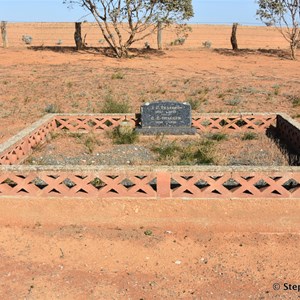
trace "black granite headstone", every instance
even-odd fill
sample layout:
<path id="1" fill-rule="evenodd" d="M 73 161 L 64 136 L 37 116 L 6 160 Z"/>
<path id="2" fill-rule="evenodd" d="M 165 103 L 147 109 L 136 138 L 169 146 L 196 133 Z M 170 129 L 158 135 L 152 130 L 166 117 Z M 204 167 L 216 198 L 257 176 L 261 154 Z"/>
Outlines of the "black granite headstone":
<path id="1" fill-rule="evenodd" d="M 160 133 L 180 135 L 181 134 L 196 134 L 196 129 L 191 127 L 192 120 L 191 117 L 191 108 L 189 103 L 181 103 L 174 101 L 156 101 L 158 102 L 146 103 L 141 106 L 141 128 L 138 129 L 139 132 L 143 134 L 156 134 Z"/>

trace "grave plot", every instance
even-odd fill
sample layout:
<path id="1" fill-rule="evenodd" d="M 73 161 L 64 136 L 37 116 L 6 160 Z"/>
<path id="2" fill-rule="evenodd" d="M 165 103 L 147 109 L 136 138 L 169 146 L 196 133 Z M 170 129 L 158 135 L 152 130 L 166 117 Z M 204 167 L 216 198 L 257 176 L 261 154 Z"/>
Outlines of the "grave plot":
<path id="1" fill-rule="evenodd" d="M 65 115 L 60 114 L 46 116 L 5 143 L 0 146 L 0 195 L 40 197 L 49 196 L 59 197 L 136 198 L 142 197 L 151 199 L 172 198 L 194 199 L 235 198 L 300 198 L 300 175 L 299 158 L 300 128 L 299 124 L 284 114 L 208 114 L 191 116 L 191 126 L 197 133 L 189 137 L 181 136 L 172 137 L 168 142 L 188 147 L 188 139 L 194 142 L 204 138 L 217 144 L 217 152 L 236 149 L 234 139 L 238 139 L 238 144 L 251 143 L 245 147 L 255 149 L 254 143 L 258 143 L 258 150 L 263 144 L 265 151 L 270 151 L 270 145 L 267 141 L 278 145 L 284 155 L 277 149 L 274 153 L 275 161 L 270 161 L 269 167 L 264 161 L 260 166 L 255 166 L 258 157 L 248 157 L 243 166 L 239 160 L 243 157 L 233 156 L 236 161 L 227 161 L 219 166 L 212 162 L 206 164 L 190 163 L 176 165 L 162 161 L 157 152 L 153 151 L 153 146 L 161 141 L 155 136 L 152 143 L 150 136 L 142 136 L 140 142 L 132 145 L 138 149 L 133 151 L 132 156 L 137 157 L 137 152 L 144 155 L 136 165 L 131 163 L 128 153 L 124 155 L 130 162 L 113 164 L 108 163 L 113 160 L 109 148 L 114 146 L 111 141 L 108 147 L 106 142 L 110 139 L 106 134 L 112 131 L 125 121 L 135 128 L 140 126 L 140 118 L 135 115 Z M 76 157 L 82 146 L 86 157 L 95 151 L 97 157 L 98 146 L 108 153 L 106 163 L 97 165 L 92 161 L 69 163 L 65 164 L 57 158 L 48 165 L 42 165 L 37 156 L 44 150 L 51 151 L 55 141 L 59 144 L 59 137 L 64 138 L 66 143 L 61 143 L 62 151 L 71 150 L 71 156 Z M 83 140 L 83 145 L 70 142 L 67 138 L 80 139 L 84 137 L 93 136 L 97 140 Z M 145 147 L 143 141 L 150 139 L 150 148 Z M 273 142 L 268 137 L 262 138 L 266 134 L 273 137 Z M 146 164 L 142 163 L 146 158 L 150 160 Z M 248 138 L 256 135 L 256 139 Z M 266 156 L 270 160 L 270 152 Z M 49 156 L 49 151 L 44 156 Z"/>
<path id="2" fill-rule="evenodd" d="M 288 152 L 281 151 L 275 142 L 263 133 L 246 132 L 242 133 L 211 133 L 179 136 L 167 135 L 145 136 L 133 132 L 128 135 L 116 135 L 117 128 L 114 130 L 107 131 L 100 133 L 77 133 L 64 131 L 51 134 L 48 139 L 43 145 L 36 147 L 30 156 L 24 160 L 22 164 L 27 165 L 127 165 L 135 166 L 146 165 L 166 165 L 170 166 L 199 165 L 208 165 L 229 166 L 233 165 L 246 166 L 289 166 Z"/>

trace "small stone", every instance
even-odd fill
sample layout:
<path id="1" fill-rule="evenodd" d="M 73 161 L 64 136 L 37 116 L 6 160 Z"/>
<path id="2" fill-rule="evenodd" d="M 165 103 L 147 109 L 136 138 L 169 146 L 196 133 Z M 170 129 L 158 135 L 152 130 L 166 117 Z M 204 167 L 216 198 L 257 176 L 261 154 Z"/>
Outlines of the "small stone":
<path id="1" fill-rule="evenodd" d="M 201 258 L 201 261 L 205 264 L 207 264 L 208 263 L 208 259 L 204 258 Z"/>
<path id="2" fill-rule="evenodd" d="M 180 265 L 181 263 L 181 261 L 179 260 L 177 260 L 176 259 L 175 264 Z"/>
<path id="3" fill-rule="evenodd" d="M 166 230 L 168 231 L 165 231 L 166 234 L 172 234 L 172 231 Z"/>

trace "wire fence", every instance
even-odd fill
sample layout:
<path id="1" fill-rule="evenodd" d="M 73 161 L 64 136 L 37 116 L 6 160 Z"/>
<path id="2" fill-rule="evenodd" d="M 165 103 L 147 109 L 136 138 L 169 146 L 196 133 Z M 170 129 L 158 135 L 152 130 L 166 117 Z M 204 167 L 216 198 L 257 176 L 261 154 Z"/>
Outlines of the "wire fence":
<path id="1" fill-rule="evenodd" d="M 21 37 L 26 36 L 31 37 L 30 46 L 75 46 L 74 37 L 75 27 L 74 23 L 46 23 L 42 22 L 30 23 L 13 23 L 7 22 L 7 34 L 9 47 L 21 47 L 28 46 Z M 239 47 L 252 49 L 263 48 L 275 49 L 288 47 L 287 43 L 276 29 L 272 27 L 241 25 L 238 28 L 237 35 Z M 192 29 L 184 44 L 179 46 L 182 48 L 192 48 L 203 47 L 203 43 L 209 41 L 213 48 L 230 48 L 231 25 L 188 24 Z M 102 35 L 99 27 L 97 23 L 85 22 L 82 25 L 82 35 L 85 39 L 87 46 L 95 47 L 108 46 Z M 162 34 L 163 42 L 163 47 L 170 47 L 178 37 L 174 25 L 164 29 Z M 153 48 L 157 48 L 157 33 L 155 32 L 143 40 L 133 45 L 136 47 L 144 47 L 146 42 Z M 123 28 L 123 33 L 126 38 L 126 28 Z"/>

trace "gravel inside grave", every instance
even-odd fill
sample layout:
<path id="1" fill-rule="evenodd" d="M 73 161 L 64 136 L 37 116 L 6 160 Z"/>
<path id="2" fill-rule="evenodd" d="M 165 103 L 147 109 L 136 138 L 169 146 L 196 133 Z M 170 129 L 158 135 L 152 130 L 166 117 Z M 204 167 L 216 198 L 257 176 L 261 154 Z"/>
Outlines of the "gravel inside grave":
<path id="1" fill-rule="evenodd" d="M 67 156 L 60 154 L 51 154 L 51 150 L 46 150 L 46 155 L 40 156 L 35 156 L 30 162 L 30 164 L 35 165 L 130 165 L 135 164 L 133 165 L 151 164 L 156 161 L 156 156 L 148 149 L 142 146 L 138 145 L 116 145 L 111 149 L 101 153 L 96 153 L 92 154 L 88 153 L 85 153 L 81 155 L 73 156 Z"/>

